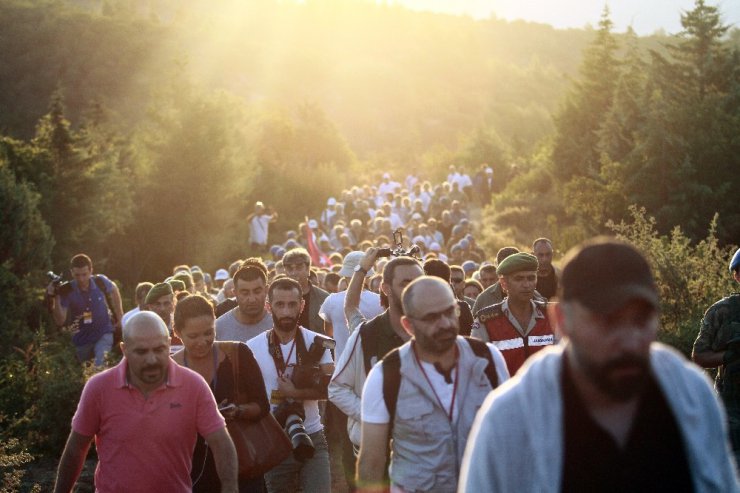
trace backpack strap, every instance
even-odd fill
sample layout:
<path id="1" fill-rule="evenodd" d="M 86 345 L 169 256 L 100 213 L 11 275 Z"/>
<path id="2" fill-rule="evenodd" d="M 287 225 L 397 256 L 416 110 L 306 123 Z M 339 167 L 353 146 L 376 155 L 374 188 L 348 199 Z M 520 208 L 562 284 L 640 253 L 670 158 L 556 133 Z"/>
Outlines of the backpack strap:
<path id="1" fill-rule="evenodd" d="M 473 352 L 477 357 L 486 359 L 488 363 L 485 369 L 485 373 L 493 389 L 497 388 L 498 384 L 498 377 L 493 359 L 489 348 L 486 343 L 478 339 L 468 337 L 464 337 Z"/>
<path id="2" fill-rule="evenodd" d="M 113 306 L 110 294 L 105 283 L 102 278 L 98 275 L 94 275 L 93 279 L 96 285 L 104 294 L 105 301 L 107 306 L 112 324 L 115 325 L 118 321 L 115 313 L 112 307 Z"/>
<path id="3" fill-rule="evenodd" d="M 383 396 L 390 418 L 389 424 L 392 431 L 400 385 L 401 378 L 400 371 L 401 362 L 399 348 L 396 348 L 383 357 L 382 361 L 383 375 Z M 492 355 L 489 348 L 486 343 L 477 339 L 468 337 L 464 337 L 474 354 L 480 358 L 486 359 L 488 363 L 485 369 L 485 374 L 494 390 L 498 385 L 498 377 Z"/>
<path id="4" fill-rule="evenodd" d="M 382 360 L 383 378 L 383 395 L 390 417 L 389 426 L 389 430 L 392 430 L 400 386 L 400 369 L 401 363 L 399 349 L 397 348 L 388 353 Z"/>
<path id="5" fill-rule="evenodd" d="M 369 324 L 369 321 L 364 321 L 358 329 L 360 332 L 359 336 L 363 353 L 363 358 L 365 374 L 367 376 L 372 368 L 372 357 L 376 356 L 377 348 L 376 331 L 372 329 L 372 325 Z"/>

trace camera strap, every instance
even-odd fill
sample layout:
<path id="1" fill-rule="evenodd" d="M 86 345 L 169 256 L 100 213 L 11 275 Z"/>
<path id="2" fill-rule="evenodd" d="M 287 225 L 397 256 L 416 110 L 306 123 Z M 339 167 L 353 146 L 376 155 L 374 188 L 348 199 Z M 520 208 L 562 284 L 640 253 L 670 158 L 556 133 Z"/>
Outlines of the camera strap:
<path id="1" fill-rule="evenodd" d="M 296 364 L 300 365 L 307 351 L 300 326 L 296 330 L 296 334 L 293 340 L 293 344 L 286 360 L 283 355 L 279 338 L 273 329 L 269 330 L 268 337 L 269 351 L 274 361 L 278 376 L 284 375 L 288 365 L 291 356 L 294 349 L 296 350 Z"/>

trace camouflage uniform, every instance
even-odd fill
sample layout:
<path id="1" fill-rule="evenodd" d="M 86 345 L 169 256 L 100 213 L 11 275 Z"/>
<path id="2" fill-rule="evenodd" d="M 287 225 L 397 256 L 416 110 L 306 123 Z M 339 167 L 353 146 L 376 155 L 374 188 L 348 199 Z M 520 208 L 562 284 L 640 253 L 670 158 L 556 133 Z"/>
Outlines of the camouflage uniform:
<path id="1" fill-rule="evenodd" d="M 719 367 L 714 386 L 724 402 L 727 411 L 732 445 L 736 459 L 740 465 L 740 294 L 736 293 L 717 302 L 707 310 L 702 321 L 699 334 L 694 344 L 694 352 L 698 353 L 710 351 L 725 351 L 724 364 Z"/>

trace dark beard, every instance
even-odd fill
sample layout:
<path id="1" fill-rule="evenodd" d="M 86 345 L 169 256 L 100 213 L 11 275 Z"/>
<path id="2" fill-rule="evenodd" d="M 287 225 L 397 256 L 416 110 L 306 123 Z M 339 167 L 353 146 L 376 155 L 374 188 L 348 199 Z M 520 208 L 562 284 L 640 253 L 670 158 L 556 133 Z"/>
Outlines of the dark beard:
<path id="1" fill-rule="evenodd" d="M 298 326 L 299 317 L 285 317 L 278 319 L 274 314 L 272 315 L 273 321 L 273 326 L 277 331 L 285 333 L 291 332 L 295 330 Z"/>
<path id="2" fill-rule="evenodd" d="M 440 330 L 432 336 L 425 335 L 419 332 L 415 333 L 414 339 L 421 349 L 427 353 L 436 354 L 442 354 L 449 350 L 455 343 L 458 331 L 454 326 L 446 329 Z"/>
<path id="3" fill-rule="evenodd" d="M 648 383 L 650 367 L 648 361 L 632 355 L 625 355 L 601 365 L 596 365 L 576 352 L 576 356 L 579 360 L 587 377 L 604 393 L 617 402 L 624 402 L 640 395 Z M 612 373 L 621 369 L 639 369 L 638 374 L 615 378 Z"/>

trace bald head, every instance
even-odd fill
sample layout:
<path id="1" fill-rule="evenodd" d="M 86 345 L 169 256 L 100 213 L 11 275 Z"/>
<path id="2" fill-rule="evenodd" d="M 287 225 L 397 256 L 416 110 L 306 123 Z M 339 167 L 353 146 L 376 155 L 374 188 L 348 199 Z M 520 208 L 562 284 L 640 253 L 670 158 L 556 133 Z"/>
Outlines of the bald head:
<path id="1" fill-rule="evenodd" d="M 129 342 L 132 338 L 142 334 L 151 335 L 158 332 L 161 336 L 169 337 L 169 333 L 167 327 L 159 315 L 150 311 L 143 311 L 135 314 L 128 319 L 122 330 L 122 339 L 124 343 Z"/>
<path id="2" fill-rule="evenodd" d="M 428 308 L 435 308 L 427 303 L 428 300 L 432 299 L 449 301 L 451 305 L 456 303 L 454 294 L 450 285 L 438 277 L 425 275 L 415 279 L 403 290 L 402 301 L 404 312 L 407 316 L 418 318 L 423 317 Z"/>

